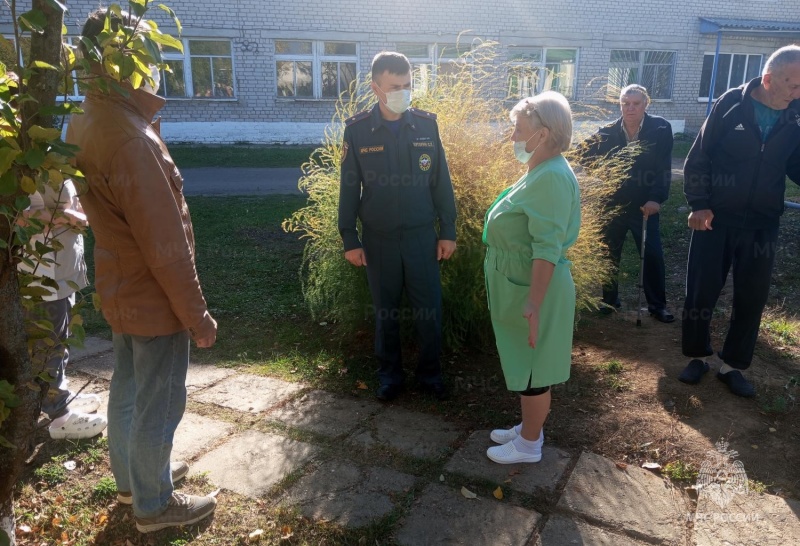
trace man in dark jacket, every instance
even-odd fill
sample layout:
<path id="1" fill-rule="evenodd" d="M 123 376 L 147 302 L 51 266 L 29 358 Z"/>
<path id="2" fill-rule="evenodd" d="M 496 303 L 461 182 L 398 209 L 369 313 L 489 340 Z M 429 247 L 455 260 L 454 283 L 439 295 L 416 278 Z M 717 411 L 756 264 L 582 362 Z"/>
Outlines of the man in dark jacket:
<path id="1" fill-rule="evenodd" d="M 800 184 L 800 46 L 787 46 L 776 51 L 766 62 L 762 76 L 726 93 L 718 99 L 692 147 L 686 161 L 684 191 L 691 210 L 688 220 L 689 227 L 693 229 L 687 269 L 686 296 L 682 325 L 682 349 L 684 355 L 693 358 L 678 379 L 695 385 L 710 368 L 707 357 L 714 356 L 710 338 L 710 323 L 714 308 L 729 271 L 733 269 L 733 302 L 729 327 L 722 350 L 717 356 L 722 361 L 717 376 L 736 395 L 750 397 L 755 395 L 755 388 L 740 372 L 750 366 L 759 329 L 762 312 L 767 300 L 777 241 L 779 220 L 784 208 L 783 202 L 786 176 Z"/>
<path id="2" fill-rule="evenodd" d="M 600 310 L 606 313 L 622 306 L 618 294 L 617 272 L 625 239 L 629 230 L 641 254 L 643 221 L 647 221 L 643 286 L 650 314 L 662 323 L 674 322 L 674 316 L 666 309 L 665 268 L 659 227 L 660 205 L 668 199 L 671 179 L 671 156 L 673 145 L 672 127 L 666 119 L 645 113 L 650 99 L 646 89 L 634 83 L 622 89 L 620 96 L 621 117 L 611 124 L 600 128 L 598 132 L 585 142 L 581 153 L 583 159 L 604 158 L 620 155 L 627 146 L 639 145 L 639 151 L 633 154 L 632 161 L 618 189 L 609 199 L 609 207 L 615 209 L 604 229 L 603 235 L 615 269 L 612 281 L 603 288 L 603 301 L 607 306 Z"/>
<path id="3" fill-rule="evenodd" d="M 401 296 L 404 288 L 411 305 L 420 347 L 416 378 L 423 388 L 430 391 L 440 400 L 448 397 L 442 379 L 439 358 L 441 346 L 441 290 L 438 260 L 449 259 L 456 247 L 456 211 L 452 183 L 434 114 L 410 108 L 411 69 L 408 59 L 400 53 L 382 52 L 372 62 L 372 89 L 379 101 L 374 107 L 347 120 L 343 143 L 338 227 L 344 244 L 345 258 L 356 267 L 365 266 L 375 311 L 376 328 L 375 351 L 379 362 L 377 399 L 388 401 L 396 397 L 403 388 L 404 377 L 400 347 L 400 316 Z M 357 218 L 362 221 L 361 241 L 357 229 Z"/>

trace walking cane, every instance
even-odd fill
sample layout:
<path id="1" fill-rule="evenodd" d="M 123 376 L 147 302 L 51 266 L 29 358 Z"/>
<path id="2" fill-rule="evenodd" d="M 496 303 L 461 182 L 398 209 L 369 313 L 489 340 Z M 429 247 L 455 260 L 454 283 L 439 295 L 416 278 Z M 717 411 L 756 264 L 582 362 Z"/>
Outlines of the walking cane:
<path id="1" fill-rule="evenodd" d="M 641 326 L 642 300 L 643 285 L 644 271 L 645 249 L 647 234 L 647 216 L 643 216 L 643 220 L 641 241 L 640 264 L 640 268 L 638 286 L 639 291 L 638 296 L 637 328 Z"/>

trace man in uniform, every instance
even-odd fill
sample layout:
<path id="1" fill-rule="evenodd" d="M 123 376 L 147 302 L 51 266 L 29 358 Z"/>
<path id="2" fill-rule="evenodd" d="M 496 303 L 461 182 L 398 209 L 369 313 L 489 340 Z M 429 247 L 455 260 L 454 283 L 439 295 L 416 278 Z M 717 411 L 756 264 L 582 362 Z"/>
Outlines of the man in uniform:
<path id="1" fill-rule="evenodd" d="M 766 62 L 762 76 L 724 94 L 715 103 L 687 157 L 684 170 L 684 192 L 691 209 L 687 224 L 693 229 L 687 266 L 686 295 L 682 325 L 682 353 L 692 359 L 678 378 L 683 382 L 695 385 L 710 368 L 708 360 L 720 359 L 717 376 L 736 396 L 753 397 L 756 389 L 741 373 L 750 366 L 759 329 L 762 312 L 768 297 L 778 235 L 779 219 L 783 212 L 786 175 L 800 185 L 800 46 L 779 48 Z M 733 302 L 729 327 L 721 353 L 715 355 L 711 345 L 710 324 L 715 305 L 731 268 L 733 272 Z"/>
<path id="2" fill-rule="evenodd" d="M 403 390 L 404 375 L 401 358 L 400 329 L 401 297 L 404 287 L 411 306 L 419 343 L 419 356 L 416 377 L 422 388 L 441 400 L 448 398 L 443 382 L 439 358 L 441 347 L 441 287 L 438 261 L 450 258 L 456 247 L 456 210 L 452 185 L 434 114 L 409 108 L 411 89 L 411 65 L 404 55 L 393 52 L 381 52 L 373 58 L 371 88 L 379 101 L 374 107 L 347 120 L 343 144 L 338 227 L 344 244 L 345 258 L 356 267 L 366 266 L 376 319 L 375 347 L 380 385 L 376 393 L 378 399 L 389 402 Z M 362 223 L 361 240 L 357 230 L 357 217 Z"/>

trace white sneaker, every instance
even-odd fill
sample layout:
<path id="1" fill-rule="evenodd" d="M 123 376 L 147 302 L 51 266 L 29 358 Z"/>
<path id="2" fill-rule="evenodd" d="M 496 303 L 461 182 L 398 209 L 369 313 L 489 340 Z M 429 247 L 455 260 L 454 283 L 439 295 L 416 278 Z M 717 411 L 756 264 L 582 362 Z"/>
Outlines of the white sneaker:
<path id="1" fill-rule="evenodd" d="M 51 424 L 48 430 L 52 439 L 85 439 L 93 437 L 101 433 L 107 427 L 107 420 L 105 416 L 94 414 L 88 414 L 76 412 L 71 412 L 66 421 L 59 426 L 54 426 Z"/>
<path id="2" fill-rule="evenodd" d="M 492 430 L 490 435 L 490 439 L 496 443 L 501 444 L 501 445 L 509 442 L 517 438 L 518 434 L 516 430 L 516 426 L 509 429 L 498 429 Z"/>
<path id="3" fill-rule="evenodd" d="M 69 403 L 69 409 L 74 412 L 79 413 L 95 413 L 99 408 L 101 404 L 101 399 L 99 395 L 95 394 L 78 394 Z"/>
<path id="4" fill-rule="evenodd" d="M 529 463 L 536 463 L 540 461 L 542 457 L 541 449 L 544 441 L 543 432 L 540 432 L 540 438 L 536 441 L 537 445 L 536 453 L 531 454 L 527 453 L 523 453 L 517 450 L 513 440 L 501 445 L 488 448 L 487 453 L 488 458 L 497 463 L 502 464 Z"/>

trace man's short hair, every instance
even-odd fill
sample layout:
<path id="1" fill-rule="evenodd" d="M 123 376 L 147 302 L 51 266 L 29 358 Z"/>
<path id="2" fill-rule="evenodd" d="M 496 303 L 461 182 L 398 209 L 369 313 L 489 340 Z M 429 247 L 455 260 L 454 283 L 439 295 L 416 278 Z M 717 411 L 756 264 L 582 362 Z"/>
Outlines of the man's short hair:
<path id="1" fill-rule="evenodd" d="M 104 30 L 106 18 L 110 16 L 110 21 L 111 31 L 117 32 L 121 26 L 133 24 L 133 20 L 128 12 L 122 10 L 122 20 L 114 13 L 109 13 L 106 8 L 101 8 L 90 13 L 81 31 L 81 36 L 87 38 L 96 47 L 98 46 L 97 37 Z M 84 58 L 88 58 L 88 52 L 84 43 L 80 40 L 79 45 L 79 49 Z"/>
<path id="2" fill-rule="evenodd" d="M 786 66 L 790 64 L 800 64 L 800 46 L 796 45 L 789 45 L 776 50 L 767 60 L 763 69 L 762 75 L 781 71 Z"/>
<path id="3" fill-rule="evenodd" d="M 411 65 L 407 57 L 399 52 L 384 51 L 377 54 L 373 59 L 371 67 L 371 75 L 373 82 L 378 77 L 385 72 L 397 75 L 407 75 L 411 70 Z"/>
<path id="4" fill-rule="evenodd" d="M 638 84 L 630 84 L 622 89 L 620 93 L 620 102 L 624 96 L 634 93 L 639 93 L 644 97 L 646 105 L 650 103 L 650 97 L 646 88 Z"/>

